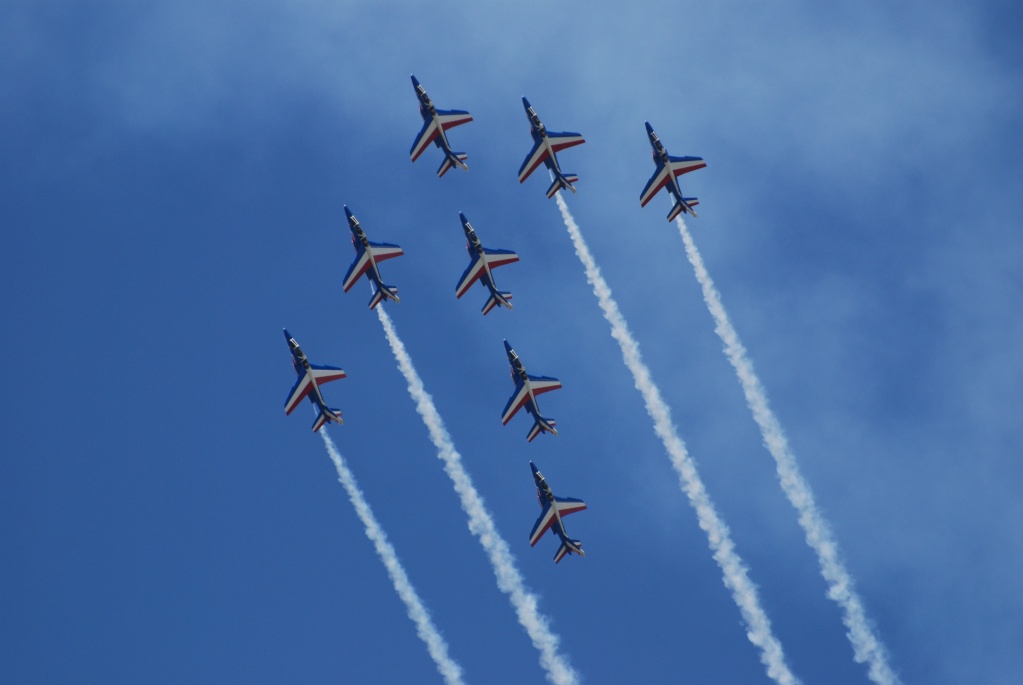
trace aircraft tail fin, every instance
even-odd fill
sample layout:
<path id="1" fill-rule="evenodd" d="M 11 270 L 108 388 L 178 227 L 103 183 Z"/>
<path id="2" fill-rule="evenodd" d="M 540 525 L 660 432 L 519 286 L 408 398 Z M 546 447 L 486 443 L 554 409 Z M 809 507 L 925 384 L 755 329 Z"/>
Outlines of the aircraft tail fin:
<path id="1" fill-rule="evenodd" d="M 444 160 L 438 170 L 438 176 L 443 177 L 453 166 L 457 166 L 465 170 L 469 170 L 465 162 L 467 159 L 467 154 L 463 152 L 454 152 L 446 155 Z"/>
<path id="2" fill-rule="evenodd" d="M 339 409 L 321 408 L 312 426 L 313 432 L 318 432 L 323 425 L 329 421 L 333 421 L 340 425 L 344 423 L 341 417 L 341 412 Z"/>
<path id="3" fill-rule="evenodd" d="M 563 540 L 554 558 L 555 563 L 559 563 L 567 554 L 572 553 L 585 557 L 585 553 L 582 548 L 582 544 L 580 540 L 566 539 L 568 540 Z"/>
<path id="4" fill-rule="evenodd" d="M 531 442 L 536 437 L 542 432 L 549 432 L 554 435 L 557 435 L 557 430 L 555 429 L 556 421 L 538 415 L 527 436 L 527 441 Z"/>
<path id="5" fill-rule="evenodd" d="M 567 189 L 574 193 L 575 189 L 572 183 L 578 182 L 578 176 L 573 174 L 557 175 L 547 191 L 547 195 L 548 199 L 553 198 L 558 191 L 563 188 Z"/>
<path id="6" fill-rule="evenodd" d="M 699 200 L 693 196 L 689 198 L 685 198 L 680 202 L 676 202 L 667 217 L 668 222 L 672 221 L 684 211 L 695 217 L 698 216 L 692 207 L 699 204 Z"/>
<path id="7" fill-rule="evenodd" d="M 380 285 L 382 286 L 376 287 L 369 303 L 369 307 L 372 311 L 383 299 L 390 299 L 400 304 L 400 300 L 398 296 L 398 287 L 386 285 Z"/>
<path id="8" fill-rule="evenodd" d="M 487 315 L 493 308 L 499 304 L 508 308 L 508 309 L 512 309 L 512 304 L 508 301 L 513 298 L 511 293 L 506 291 L 498 291 L 496 295 L 492 294 L 486 302 L 482 310 L 483 315 Z"/>

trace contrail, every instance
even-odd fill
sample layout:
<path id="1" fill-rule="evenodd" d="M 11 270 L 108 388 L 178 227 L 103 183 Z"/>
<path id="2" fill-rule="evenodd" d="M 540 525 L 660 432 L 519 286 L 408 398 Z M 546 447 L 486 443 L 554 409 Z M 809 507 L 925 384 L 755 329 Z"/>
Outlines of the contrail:
<path id="1" fill-rule="evenodd" d="M 416 624 L 418 635 L 426 645 L 429 653 L 447 685 L 464 685 L 461 667 L 449 656 L 447 643 L 439 632 L 409 579 L 395 551 L 365 498 L 354 477 L 335 445 L 324 429 L 320 431 L 328 453 L 336 468 L 338 477 L 364 526 L 367 537 L 371 540 L 393 583 L 395 590 L 406 606 L 408 616 Z"/>
<path id="2" fill-rule="evenodd" d="M 414 401 L 448 474 L 461 501 L 461 506 L 469 518 L 468 527 L 478 539 L 488 555 L 500 590 L 508 595 L 520 623 L 524 627 L 534 646 L 540 653 L 540 663 L 549 681 L 555 685 L 577 685 L 579 676 L 558 650 L 559 637 L 551 631 L 548 620 L 537 608 L 538 598 L 527 589 L 507 544 L 498 531 L 479 494 L 461 463 L 461 459 L 430 395 L 426 392 L 422 382 L 403 343 L 398 336 L 389 317 L 382 307 L 377 307 L 376 311 L 399 367 L 407 382 L 409 392 Z"/>
<path id="3" fill-rule="evenodd" d="M 777 474 L 784 492 L 799 514 L 799 522 L 804 531 L 807 543 L 817 554 L 822 574 L 828 585 L 828 596 L 843 609 L 843 620 L 858 663 L 869 663 L 869 678 L 880 685 L 895 685 L 901 681 L 889 665 L 885 647 L 874 633 L 850 575 L 844 566 L 831 529 L 818 510 L 810 487 L 802 475 L 779 423 L 769 406 L 766 394 L 741 342 L 726 313 L 720 297 L 683 220 L 679 217 L 676 221 L 685 245 L 687 255 L 702 289 L 705 302 L 715 321 L 715 330 L 724 344 L 726 355 L 736 371 L 750 409 L 761 432 L 763 441 L 776 463 Z"/>
<path id="4" fill-rule="evenodd" d="M 653 419 L 655 431 L 662 442 L 680 479 L 680 484 L 697 514 L 700 527 L 706 532 L 713 556 L 723 573 L 723 582 L 731 592 L 747 626 L 747 637 L 760 651 L 760 658 L 771 678 L 781 685 L 793 685 L 800 682 L 786 664 L 781 645 L 772 632 L 770 622 L 760 604 L 756 587 L 749 578 L 746 567 L 736 551 L 727 526 L 717 512 L 698 473 L 695 463 L 688 453 L 672 422 L 670 412 L 641 357 L 638 344 L 631 333 L 565 202 L 559 193 L 555 198 L 577 253 L 585 268 L 587 278 L 612 329 L 612 335 L 620 346 L 625 364 L 633 375 L 635 385 L 642 395 L 649 415 Z"/>

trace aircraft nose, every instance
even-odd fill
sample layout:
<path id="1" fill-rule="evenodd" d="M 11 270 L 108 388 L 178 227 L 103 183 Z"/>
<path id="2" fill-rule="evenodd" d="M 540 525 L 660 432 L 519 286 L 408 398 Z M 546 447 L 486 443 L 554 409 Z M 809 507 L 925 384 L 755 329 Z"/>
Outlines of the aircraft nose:
<path id="1" fill-rule="evenodd" d="M 468 223 L 464 213 L 460 212 L 459 211 L 459 216 L 462 223 L 464 224 Z"/>
<path id="2" fill-rule="evenodd" d="M 286 340 L 290 341 L 291 337 L 287 329 L 285 327 L 283 330 Z"/>
<path id="3" fill-rule="evenodd" d="M 418 87 L 420 84 L 416 77 L 413 75 L 411 75 L 411 80 L 414 86 Z"/>
<path id="4" fill-rule="evenodd" d="M 653 129 L 650 123 L 649 122 L 645 122 L 645 126 L 648 133 L 653 133 Z"/>
<path id="5" fill-rule="evenodd" d="M 507 340 L 504 340 L 503 342 L 507 352 L 510 353 L 513 351 L 511 346 Z"/>
<path id="6" fill-rule="evenodd" d="M 529 109 L 531 105 L 530 104 L 528 100 L 524 95 L 522 99 L 525 109 Z"/>

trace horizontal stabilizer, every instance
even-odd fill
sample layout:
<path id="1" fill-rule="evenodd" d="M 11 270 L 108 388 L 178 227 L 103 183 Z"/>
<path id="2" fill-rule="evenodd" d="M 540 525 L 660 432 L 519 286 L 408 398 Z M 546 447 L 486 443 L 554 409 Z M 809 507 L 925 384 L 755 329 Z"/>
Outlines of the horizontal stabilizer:
<path id="1" fill-rule="evenodd" d="M 400 304 L 400 300 L 397 294 L 398 292 L 398 287 L 383 285 L 376 289 L 369 303 L 369 308 L 373 309 L 384 299 L 390 299 Z"/>
<path id="2" fill-rule="evenodd" d="M 566 554 L 571 553 L 577 554 L 581 556 L 585 556 L 585 553 L 582 549 L 582 544 L 580 540 L 569 540 L 567 541 L 563 541 L 554 558 L 555 563 L 559 563 L 564 558 Z"/>
<path id="3" fill-rule="evenodd" d="M 542 417 L 537 417 L 527 436 L 527 441 L 531 442 L 538 435 L 542 432 L 549 432 L 554 435 L 558 434 L 555 428 L 556 424 L 556 421 Z"/>
<path id="4" fill-rule="evenodd" d="M 556 177 L 548 189 L 547 194 L 548 199 L 553 198 L 556 193 L 562 188 L 567 189 L 574 193 L 576 189 L 571 184 L 578 181 L 578 176 L 569 173 L 568 175 Z"/>
<path id="5" fill-rule="evenodd" d="M 313 432 L 318 432 L 323 425 L 329 421 L 337 422 L 339 425 L 343 424 L 341 417 L 341 411 L 337 409 L 327 409 L 321 408 L 312 426 Z"/>
<path id="6" fill-rule="evenodd" d="M 493 308 L 499 304 L 512 310 L 512 306 L 509 300 L 513 298 L 511 292 L 499 291 L 496 295 L 492 295 L 489 297 L 482 310 L 483 315 L 487 315 Z"/>
<path id="7" fill-rule="evenodd" d="M 463 152 L 456 152 L 449 155 L 447 155 L 438 170 L 438 176 L 443 177 L 452 167 L 456 165 L 465 170 L 469 170 L 465 162 L 467 159 L 467 154 Z"/>
<path id="8" fill-rule="evenodd" d="M 692 208 L 691 204 L 699 204 L 695 198 L 686 198 L 682 201 L 676 202 L 671 211 L 667 214 L 667 219 L 669 222 L 674 220 L 683 212 L 687 212 L 694 217 L 698 216 Z M 690 200 L 694 200 L 694 202 L 690 203 Z"/>

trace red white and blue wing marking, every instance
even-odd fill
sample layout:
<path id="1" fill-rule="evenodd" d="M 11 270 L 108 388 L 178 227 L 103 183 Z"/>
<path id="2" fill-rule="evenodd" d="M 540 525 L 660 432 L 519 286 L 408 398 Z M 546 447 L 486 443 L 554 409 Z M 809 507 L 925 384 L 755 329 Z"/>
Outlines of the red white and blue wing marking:
<path id="1" fill-rule="evenodd" d="M 372 259 L 376 262 L 378 262 L 404 255 L 403 249 L 399 246 L 394 244 L 369 242 L 372 254 Z"/>
<path id="2" fill-rule="evenodd" d="M 519 261 L 519 256 L 511 250 L 483 248 L 483 259 L 480 259 L 479 255 L 475 255 L 456 286 L 456 297 L 460 298 L 484 273 L 484 260 L 488 268 L 493 269 L 503 265 Z"/>
<path id="3" fill-rule="evenodd" d="M 359 279 L 370 267 L 372 255 L 367 251 L 363 250 L 358 253 L 356 258 L 353 262 L 348 271 L 343 282 L 343 288 L 344 292 L 348 292 Z"/>
<path id="4" fill-rule="evenodd" d="M 516 389 L 505 408 L 502 418 L 502 422 L 505 426 L 510 420 L 530 399 L 530 389 L 534 396 L 550 391 L 562 388 L 561 382 L 555 378 L 538 376 L 528 376 L 530 382 L 528 386 L 524 383 L 516 385 Z"/>
<path id="5" fill-rule="evenodd" d="M 519 172 L 519 179 L 520 183 L 524 182 L 533 172 L 541 164 L 546 160 L 549 154 L 548 150 L 542 139 L 536 142 L 521 166 Z"/>
<path id="6" fill-rule="evenodd" d="M 423 127 L 417 135 L 410 151 L 411 160 L 415 162 L 422 153 L 437 136 L 440 130 L 435 119 L 432 118 L 425 122 Z"/>
<path id="7" fill-rule="evenodd" d="M 586 503 L 582 500 L 574 498 L 563 498 L 555 497 L 556 505 L 557 506 L 559 515 L 563 517 L 570 514 L 587 509 Z"/>
<path id="8" fill-rule="evenodd" d="M 342 369 L 335 367 L 314 365 L 310 364 L 312 370 L 312 374 L 317 384 L 319 385 L 346 377 L 346 372 Z"/>
<path id="9" fill-rule="evenodd" d="M 552 508 L 549 503 L 545 505 L 544 509 L 534 525 L 530 535 L 530 545 L 534 547 L 536 543 L 553 524 L 556 520 L 555 513 L 556 506 L 558 516 L 563 517 L 586 509 L 587 505 L 581 500 L 573 498 L 561 498 L 555 497 L 555 504 Z M 566 533 L 563 529 L 561 533 Z"/>
<path id="10" fill-rule="evenodd" d="M 645 206 L 669 181 L 671 177 L 667 168 L 657 159 L 657 169 L 646 185 L 641 194 L 641 206 Z"/>
<path id="11" fill-rule="evenodd" d="M 483 248 L 483 252 L 488 266 L 491 269 L 511 263 L 519 261 L 519 256 L 515 252 L 510 250 Z"/>
<path id="12" fill-rule="evenodd" d="M 555 509 L 546 502 L 544 508 L 540 516 L 535 523 L 530 535 L 530 545 L 534 547 L 537 542 L 550 527 L 555 520 Z"/>
<path id="13" fill-rule="evenodd" d="M 507 404 L 502 415 L 502 422 L 505 426 L 517 412 L 529 399 L 529 388 L 524 384 L 517 384 L 516 389 Z"/>
<path id="14" fill-rule="evenodd" d="M 568 546 L 564 543 L 562 543 L 554 558 L 554 562 L 557 564 L 568 554 L 570 550 Z"/>
<path id="15" fill-rule="evenodd" d="M 286 400 L 285 407 L 286 414 L 290 415 L 294 409 L 309 393 L 312 389 L 313 385 L 309 376 L 303 373 L 297 380 L 290 392 Z"/>
<path id="16" fill-rule="evenodd" d="M 458 110 L 441 110 L 437 109 L 437 118 L 445 131 L 457 126 L 473 121 L 473 118 L 468 111 Z"/>
<path id="17" fill-rule="evenodd" d="M 561 383 L 558 379 L 550 377 L 528 375 L 530 385 L 534 396 L 539 395 L 554 390 L 559 389 L 563 387 Z"/>
<path id="18" fill-rule="evenodd" d="M 461 298 L 464 293 L 477 281 L 484 272 L 484 261 L 477 255 L 476 255 L 461 277 L 456 287 L 456 297 Z"/>
<path id="19" fill-rule="evenodd" d="M 669 162 L 673 175 L 677 177 L 683 174 L 706 167 L 706 163 L 702 158 L 693 156 L 675 157 L 669 155 Z"/>
<path id="20" fill-rule="evenodd" d="M 580 134 L 572 132 L 562 132 L 560 133 L 548 132 L 547 137 L 552 150 L 556 153 L 568 148 L 581 144 L 585 142 L 584 138 Z"/>

